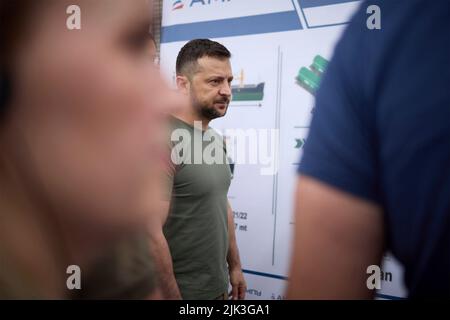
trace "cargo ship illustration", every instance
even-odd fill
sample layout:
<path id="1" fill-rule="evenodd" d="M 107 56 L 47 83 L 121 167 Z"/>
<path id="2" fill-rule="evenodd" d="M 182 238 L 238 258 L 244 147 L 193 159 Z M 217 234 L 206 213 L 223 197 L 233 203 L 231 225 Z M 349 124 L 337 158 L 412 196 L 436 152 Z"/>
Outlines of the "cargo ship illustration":
<path id="1" fill-rule="evenodd" d="M 232 92 L 233 101 L 262 101 L 264 97 L 264 93 L 265 83 L 263 82 L 256 84 L 244 84 L 244 72 L 242 69 L 240 75 L 238 78 L 240 81 L 239 85 L 235 85 L 231 86 Z"/>
<path id="2" fill-rule="evenodd" d="M 309 68 L 303 67 L 300 69 L 296 77 L 296 80 L 299 85 L 313 95 L 316 93 L 320 85 L 321 79 L 328 65 L 329 61 L 321 56 L 317 54 L 314 58 L 312 63 Z"/>

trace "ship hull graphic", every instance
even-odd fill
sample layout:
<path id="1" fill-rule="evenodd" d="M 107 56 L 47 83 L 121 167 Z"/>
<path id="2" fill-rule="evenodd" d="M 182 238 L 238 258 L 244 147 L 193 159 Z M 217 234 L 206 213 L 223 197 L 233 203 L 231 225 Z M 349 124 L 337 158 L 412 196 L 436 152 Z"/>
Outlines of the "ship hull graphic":
<path id="1" fill-rule="evenodd" d="M 261 82 L 256 84 L 244 84 L 244 71 L 242 68 L 239 76 L 235 77 L 235 79 L 239 80 L 239 85 L 235 85 L 231 86 L 232 94 L 232 101 L 262 101 L 264 97 L 265 82 Z"/>
<path id="2" fill-rule="evenodd" d="M 262 83 L 256 84 L 251 84 L 242 86 L 232 86 L 232 97 L 233 97 L 232 101 L 262 101 L 264 97 L 264 92 L 265 84 L 263 81 Z"/>

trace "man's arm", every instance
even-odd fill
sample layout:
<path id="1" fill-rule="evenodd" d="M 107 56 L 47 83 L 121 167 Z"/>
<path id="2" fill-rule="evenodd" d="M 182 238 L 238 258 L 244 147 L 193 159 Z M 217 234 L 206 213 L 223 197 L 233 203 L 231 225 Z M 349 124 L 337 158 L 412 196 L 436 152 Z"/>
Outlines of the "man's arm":
<path id="1" fill-rule="evenodd" d="M 158 284 L 163 298 L 168 299 L 182 299 L 175 277 L 173 270 L 173 264 L 168 244 L 163 232 L 163 227 L 166 221 L 169 210 L 170 202 L 168 201 L 162 201 L 159 210 L 162 214 L 160 216 L 154 215 L 149 227 L 149 231 L 150 253 L 153 260 L 158 277 Z"/>
<path id="2" fill-rule="evenodd" d="M 301 176 L 297 187 L 294 253 L 291 270 L 288 294 L 288 299 L 352 299 L 373 298 L 374 292 L 367 289 L 367 280 L 370 275 L 366 273 L 368 265 L 380 265 L 383 252 L 384 226 L 382 211 L 377 205 L 339 190 L 312 178 Z"/>
<path id="3" fill-rule="evenodd" d="M 234 300 L 241 300 L 245 299 L 245 297 L 247 286 L 243 275 L 241 263 L 239 255 L 235 233 L 235 228 L 233 212 L 229 202 L 228 203 L 228 225 L 229 247 L 227 258 L 227 261 L 229 266 L 230 280 L 232 287 L 231 298 Z"/>

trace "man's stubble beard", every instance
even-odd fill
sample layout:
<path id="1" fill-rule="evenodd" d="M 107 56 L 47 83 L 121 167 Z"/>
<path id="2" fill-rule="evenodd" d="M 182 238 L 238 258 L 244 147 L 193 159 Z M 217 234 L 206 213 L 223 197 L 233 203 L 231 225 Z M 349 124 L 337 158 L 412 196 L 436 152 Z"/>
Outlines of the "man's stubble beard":
<path id="1" fill-rule="evenodd" d="M 211 120 L 225 116 L 228 110 L 229 105 L 230 101 L 229 100 L 225 98 L 221 101 L 215 101 L 221 103 L 226 103 L 227 105 L 224 114 L 222 114 L 214 108 L 214 105 L 211 105 L 205 104 L 199 101 L 196 96 L 195 92 L 191 89 L 191 102 L 193 106 L 193 107 L 201 117 L 206 119 Z"/>

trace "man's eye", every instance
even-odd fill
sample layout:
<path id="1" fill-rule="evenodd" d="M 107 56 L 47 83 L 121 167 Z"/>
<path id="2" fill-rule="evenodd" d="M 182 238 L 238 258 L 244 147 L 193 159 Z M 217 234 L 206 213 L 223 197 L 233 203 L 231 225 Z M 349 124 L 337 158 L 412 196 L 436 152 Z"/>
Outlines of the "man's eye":
<path id="1" fill-rule="evenodd" d="M 220 83 L 220 81 L 216 79 L 212 80 L 209 82 L 215 85 L 221 84 Z"/>

